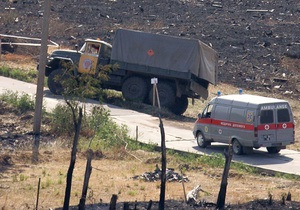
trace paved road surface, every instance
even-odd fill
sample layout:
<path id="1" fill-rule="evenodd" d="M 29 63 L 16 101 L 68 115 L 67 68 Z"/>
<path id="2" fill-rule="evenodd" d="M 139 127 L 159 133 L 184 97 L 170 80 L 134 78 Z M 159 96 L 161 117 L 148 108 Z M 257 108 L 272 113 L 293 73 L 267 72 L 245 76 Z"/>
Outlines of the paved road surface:
<path id="1" fill-rule="evenodd" d="M 134 138 L 138 137 L 138 140 L 145 143 L 154 143 L 160 145 L 161 138 L 158 118 L 145 114 L 130 110 L 107 104 L 104 106 L 110 109 L 111 117 L 119 124 L 125 124 L 129 128 L 130 136 Z M 240 156 L 235 155 L 233 158 L 234 161 L 238 161 L 261 168 L 276 171 L 292 174 L 300 175 L 300 152 L 289 150 L 283 150 L 278 154 L 269 154 L 264 147 L 264 149 L 254 150 L 254 153 Z M 173 149 L 201 154 L 223 153 L 223 152 L 227 145 L 213 143 L 212 146 L 205 149 L 200 149 L 197 145 L 192 134 L 192 127 L 190 130 L 164 125 L 166 136 L 166 147 Z M 36 92 L 36 85 L 23 82 L 0 76 L 0 94 L 8 90 L 34 95 Z M 44 104 L 48 110 L 53 109 L 59 102 L 64 103 L 61 97 L 51 94 L 49 90 L 45 88 L 44 93 Z M 97 104 L 97 101 L 89 100 L 90 105 Z"/>

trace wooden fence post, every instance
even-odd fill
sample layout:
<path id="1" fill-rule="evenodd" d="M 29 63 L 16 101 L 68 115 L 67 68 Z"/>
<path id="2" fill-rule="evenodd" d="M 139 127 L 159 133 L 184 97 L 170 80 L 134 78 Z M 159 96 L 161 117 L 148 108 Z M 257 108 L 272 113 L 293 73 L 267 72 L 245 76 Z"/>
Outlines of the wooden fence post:
<path id="1" fill-rule="evenodd" d="M 227 182 L 230 166 L 230 165 L 232 158 L 233 153 L 232 152 L 232 146 L 231 143 L 228 149 L 224 151 L 225 160 L 225 164 L 222 179 L 220 189 L 218 197 L 217 204 L 216 208 L 219 209 L 224 209 L 227 187 L 228 182 Z"/>

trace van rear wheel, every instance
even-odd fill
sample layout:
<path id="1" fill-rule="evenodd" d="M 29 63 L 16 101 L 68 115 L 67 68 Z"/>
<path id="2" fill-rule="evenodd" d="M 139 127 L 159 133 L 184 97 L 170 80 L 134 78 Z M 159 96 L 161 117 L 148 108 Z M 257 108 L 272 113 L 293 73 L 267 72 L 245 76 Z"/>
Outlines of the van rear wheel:
<path id="1" fill-rule="evenodd" d="M 276 154 L 280 152 L 281 149 L 277 147 L 267 147 L 267 149 L 268 153 L 272 154 Z"/>
<path id="2" fill-rule="evenodd" d="M 243 153 L 243 147 L 239 142 L 237 139 L 235 139 L 232 141 L 232 145 L 233 153 L 237 155 L 242 155 Z"/>
<path id="3" fill-rule="evenodd" d="M 197 143 L 200 148 L 206 148 L 209 144 L 209 143 L 205 141 L 205 138 L 203 134 L 201 133 L 203 132 L 198 132 L 196 138 Z"/>

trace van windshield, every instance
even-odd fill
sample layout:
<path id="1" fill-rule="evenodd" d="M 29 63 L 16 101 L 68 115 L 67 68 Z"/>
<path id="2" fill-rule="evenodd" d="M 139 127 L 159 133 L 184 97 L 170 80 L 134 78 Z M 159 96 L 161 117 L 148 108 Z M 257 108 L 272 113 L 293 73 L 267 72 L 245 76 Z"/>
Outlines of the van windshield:
<path id="1" fill-rule="evenodd" d="M 213 107 L 214 106 L 210 104 L 208 105 L 207 106 L 204 110 L 202 114 L 202 118 L 210 118 L 211 116 L 211 112 Z"/>
<path id="2" fill-rule="evenodd" d="M 261 110 L 260 121 L 261 124 L 266 124 L 275 122 L 274 121 L 273 110 Z"/>

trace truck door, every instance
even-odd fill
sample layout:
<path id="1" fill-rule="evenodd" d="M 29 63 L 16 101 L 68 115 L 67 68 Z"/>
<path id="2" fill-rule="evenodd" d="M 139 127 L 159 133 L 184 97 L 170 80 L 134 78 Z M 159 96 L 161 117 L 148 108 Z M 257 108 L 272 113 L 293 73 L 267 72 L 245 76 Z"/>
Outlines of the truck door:
<path id="1" fill-rule="evenodd" d="M 98 60 L 98 64 L 104 65 L 103 66 L 108 64 L 110 63 L 110 59 L 111 51 L 112 50 L 111 47 L 108 46 L 104 44 L 102 44 L 101 47 L 99 54 Z"/>
<path id="2" fill-rule="evenodd" d="M 79 73 L 84 73 L 95 74 L 97 66 L 98 59 L 98 55 L 100 51 L 101 47 L 101 44 L 99 43 L 93 43 L 87 42 L 84 50 L 83 53 L 80 58 L 78 70 Z"/>

